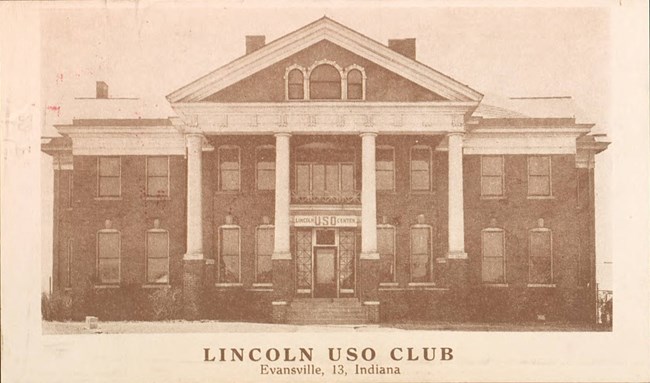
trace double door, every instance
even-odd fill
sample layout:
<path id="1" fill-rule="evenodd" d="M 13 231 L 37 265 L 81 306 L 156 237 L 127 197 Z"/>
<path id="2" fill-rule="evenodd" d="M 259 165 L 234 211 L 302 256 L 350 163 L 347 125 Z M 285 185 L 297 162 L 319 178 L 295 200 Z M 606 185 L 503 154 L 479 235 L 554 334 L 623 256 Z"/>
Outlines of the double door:
<path id="1" fill-rule="evenodd" d="M 296 238 L 297 294 L 304 296 L 334 298 L 344 296 L 354 296 L 356 284 L 356 230 L 329 228 L 325 229 L 315 228 L 313 229 L 301 229 L 296 231 Z"/>

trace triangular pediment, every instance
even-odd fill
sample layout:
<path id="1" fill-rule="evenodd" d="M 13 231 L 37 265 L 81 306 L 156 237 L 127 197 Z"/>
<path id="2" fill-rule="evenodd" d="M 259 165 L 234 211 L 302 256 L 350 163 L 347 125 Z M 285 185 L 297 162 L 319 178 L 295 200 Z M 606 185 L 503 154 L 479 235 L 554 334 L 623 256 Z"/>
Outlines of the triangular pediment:
<path id="1" fill-rule="evenodd" d="M 417 61 L 393 51 L 386 46 L 338 23 L 326 17 L 324 17 L 308 25 L 278 39 L 247 55 L 241 57 L 181 88 L 167 96 L 171 103 L 188 102 L 201 102 L 252 76 L 289 58 L 320 44 L 337 47 L 353 54 L 414 85 L 416 89 L 431 93 L 429 100 L 437 98 L 452 101 L 480 101 L 482 97 L 480 93 L 457 81 Z"/>

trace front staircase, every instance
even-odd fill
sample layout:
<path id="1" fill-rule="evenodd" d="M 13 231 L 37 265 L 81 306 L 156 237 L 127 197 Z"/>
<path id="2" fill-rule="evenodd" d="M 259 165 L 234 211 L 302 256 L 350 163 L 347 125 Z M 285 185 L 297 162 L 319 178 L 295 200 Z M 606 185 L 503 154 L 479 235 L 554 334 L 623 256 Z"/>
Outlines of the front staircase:
<path id="1" fill-rule="evenodd" d="M 291 324 L 306 325 L 359 325 L 368 323 L 368 316 L 365 308 L 357 298 L 299 298 L 293 300 L 290 304 L 287 311 L 287 323 Z"/>

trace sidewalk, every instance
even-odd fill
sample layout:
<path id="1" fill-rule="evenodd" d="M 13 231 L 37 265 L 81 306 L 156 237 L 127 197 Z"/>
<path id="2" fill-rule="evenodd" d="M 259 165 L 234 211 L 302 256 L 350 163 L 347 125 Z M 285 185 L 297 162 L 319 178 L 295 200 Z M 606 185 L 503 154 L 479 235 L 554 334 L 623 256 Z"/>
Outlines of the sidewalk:
<path id="1" fill-rule="evenodd" d="M 200 321 L 157 321 L 148 322 L 128 321 L 100 322 L 98 330 L 87 330 L 84 322 L 49 322 L 43 321 L 43 335 L 85 334 L 101 333 L 105 334 L 156 333 L 218 333 L 223 332 L 232 333 L 257 332 L 261 333 L 272 332 L 327 332 L 331 331 L 370 332 L 385 332 L 415 330 L 497 332 L 591 332 L 611 331 L 612 328 L 596 324 L 586 325 L 559 323 L 528 323 L 512 324 L 500 323 L 496 324 L 474 323 L 430 323 L 424 322 L 386 323 L 370 325 L 310 325 L 306 326 L 282 324 L 236 322 Z"/>

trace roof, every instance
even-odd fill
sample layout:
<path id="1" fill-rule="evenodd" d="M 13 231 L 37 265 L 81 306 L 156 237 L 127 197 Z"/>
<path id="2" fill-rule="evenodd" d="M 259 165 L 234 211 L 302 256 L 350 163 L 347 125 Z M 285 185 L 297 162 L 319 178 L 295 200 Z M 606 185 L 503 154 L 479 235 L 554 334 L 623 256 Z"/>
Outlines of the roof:
<path id="1" fill-rule="evenodd" d="M 568 96 L 525 97 L 513 97 L 507 98 L 492 94 L 486 95 L 473 114 L 473 116 L 488 119 L 526 118 L 527 119 L 574 119 L 581 114 L 580 109 L 576 106 L 572 97 Z"/>
<path id="2" fill-rule="evenodd" d="M 171 93 L 167 97 L 170 102 L 197 102 L 261 70 L 322 40 L 328 40 L 398 74 L 403 77 L 452 101 L 480 101 L 483 95 L 475 90 L 419 62 L 394 51 L 382 44 L 327 17 L 323 17 L 297 30 L 275 40 L 258 49 L 231 62 Z"/>

